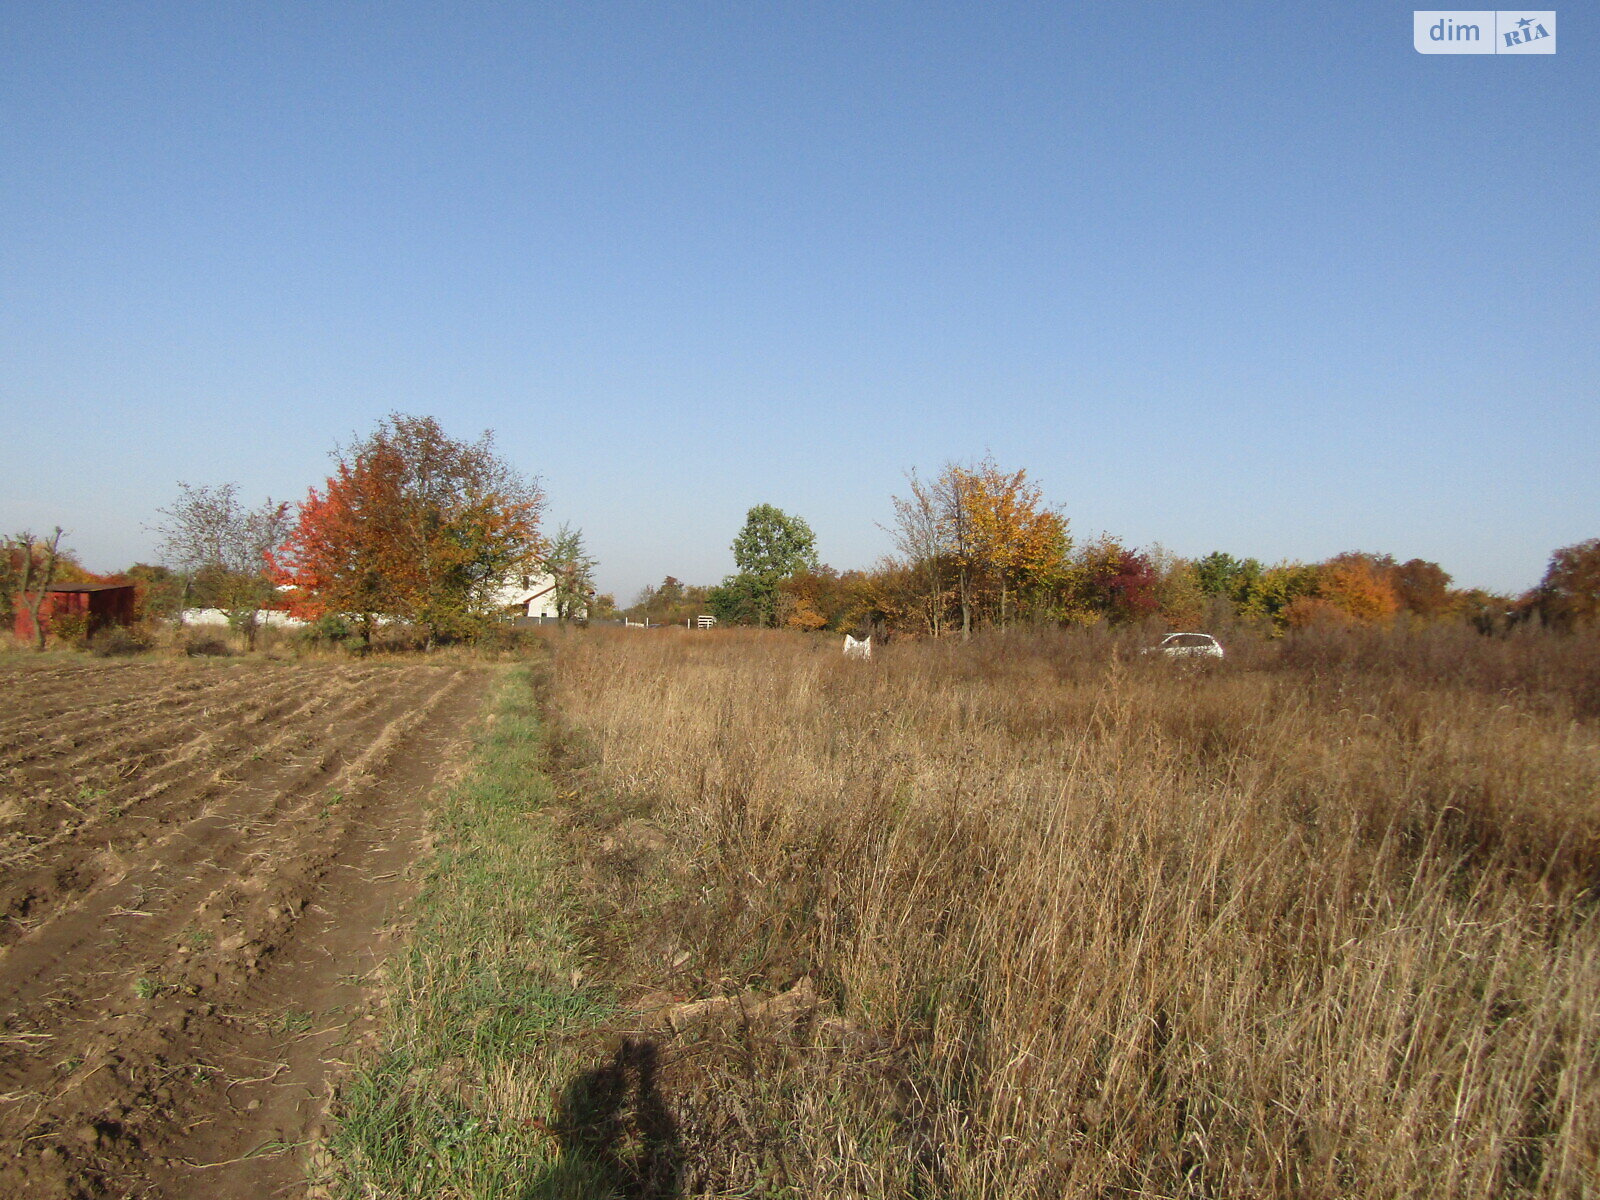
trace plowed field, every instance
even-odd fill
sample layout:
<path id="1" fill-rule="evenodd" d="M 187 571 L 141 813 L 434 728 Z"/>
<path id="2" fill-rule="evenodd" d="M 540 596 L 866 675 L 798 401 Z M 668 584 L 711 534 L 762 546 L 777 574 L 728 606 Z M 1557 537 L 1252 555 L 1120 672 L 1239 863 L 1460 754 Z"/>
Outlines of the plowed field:
<path id="1" fill-rule="evenodd" d="M 0 666 L 0 1156 L 0 1197 L 265 1197 L 302 1195 L 331 1078 L 368 1026 L 373 969 L 385 954 L 395 907 L 409 892 L 429 794 L 459 763 L 489 680 L 487 669 L 431 663 L 365 664 L 245 660 L 112 662 L 14 659 Z"/>

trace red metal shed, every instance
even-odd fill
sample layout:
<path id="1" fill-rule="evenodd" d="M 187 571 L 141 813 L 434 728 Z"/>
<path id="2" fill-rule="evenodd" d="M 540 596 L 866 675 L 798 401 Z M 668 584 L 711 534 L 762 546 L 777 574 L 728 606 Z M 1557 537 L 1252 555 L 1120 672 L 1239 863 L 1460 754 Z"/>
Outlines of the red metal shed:
<path id="1" fill-rule="evenodd" d="M 91 634 L 109 625 L 128 625 L 133 622 L 135 609 L 135 589 L 134 585 L 100 583 L 56 584 L 47 588 L 40 610 L 40 620 L 48 633 L 54 616 L 83 615 L 87 617 L 87 632 Z M 18 640 L 34 641 L 35 630 L 28 608 L 29 596 L 19 595 L 16 600 L 14 633 Z"/>

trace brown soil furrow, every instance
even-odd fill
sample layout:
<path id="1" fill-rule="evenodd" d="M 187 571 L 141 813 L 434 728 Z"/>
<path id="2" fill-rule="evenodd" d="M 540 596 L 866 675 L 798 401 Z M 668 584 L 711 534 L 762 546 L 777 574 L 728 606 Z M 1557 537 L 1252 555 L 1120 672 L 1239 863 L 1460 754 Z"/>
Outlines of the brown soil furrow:
<path id="1" fill-rule="evenodd" d="M 0 698 L 0 745 L 15 745 L 23 738 L 41 740 L 82 727 L 83 720 L 113 710 L 134 716 L 176 708 L 191 709 L 197 696 L 235 691 L 279 667 L 270 663 L 259 667 L 224 669 L 206 665 L 180 664 L 125 667 L 101 680 L 91 689 L 75 684 L 43 694 L 13 687 L 8 695 Z"/>
<path id="2" fill-rule="evenodd" d="M 192 927 L 216 934 L 215 949 L 193 954 L 180 946 L 170 964 L 192 985 L 212 988 L 250 974 L 218 966 L 216 961 L 244 948 L 247 957 L 259 957 L 284 937 L 300 913 L 292 896 L 338 858 L 351 829 L 367 821 L 369 808 L 386 800 L 375 788 L 381 768 L 399 750 L 416 753 L 409 740 L 434 718 L 436 710 L 476 683 L 470 676 L 458 672 L 443 680 L 433 692 L 374 731 L 370 724 L 361 736 L 369 743 L 330 782 L 299 794 L 292 809 L 288 797 L 247 862 L 194 908 L 202 917 Z M 293 872 L 274 866 L 269 878 L 255 868 L 261 863 L 276 864 L 284 847 L 294 848 Z"/>
<path id="3" fill-rule="evenodd" d="M 168 818 L 146 835 L 89 852 L 81 838 L 49 849 L 40 870 L 95 872 L 99 881 L 60 905 L 0 957 L 0 1093 L 15 1102 L 0 1110 L 0 1136 L 17 1138 L 18 1155 L 0 1162 L 0 1195 L 256 1195 L 255 1168 L 220 1192 L 215 1171 L 182 1165 L 208 1161 L 208 1144 L 272 1133 L 236 1102 L 248 1092 L 277 1125 L 304 1115 L 283 1096 L 321 1096 L 327 1058 L 353 1026 L 336 1019 L 337 1031 L 287 1031 L 280 1010 L 287 998 L 358 997 L 378 926 L 414 850 L 423 810 L 415 802 L 458 752 L 463 724 L 481 700 L 485 673 L 425 665 L 375 671 L 299 669 L 305 701 L 272 714 L 274 754 L 241 760 L 248 740 L 185 758 L 200 782 L 174 782 L 154 797 Z M 254 773 L 224 785 L 217 777 L 217 756 Z M 292 1184 L 293 1163 L 273 1167 Z M 287 1091 L 278 1086 L 286 1075 L 300 1081 Z M 262 694 L 263 710 L 282 703 Z M 239 717 L 242 729 L 266 725 Z M 274 1083 L 250 1080 L 266 1071 Z"/>
<path id="4" fill-rule="evenodd" d="M 375 803 L 351 822 L 339 853 L 324 876 L 325 889 L 308 908 L 294 939 L 284 944 L 269 967 L 253 977 L 227 1007 L 234 1018 L 268 1030 L 309 1017 L 305 1036 L 271 1040 L 257 1050 L 256 1058 L 275 1052 L 287 1068 L 277 1080 L 236 1086 L 229 1092 L 232 1104 L 254 1114 L 253 1126 L 209 1128 L 203 1138 L 169 1146 L 168 1173 L 155 1172 L 167 1195 L 239 1200 L 264 1194 L 301 1195 L 309 1156 L 302 1151 L 245 1163 L 235 1161 L 263 1142 L 263 1131 L 279 1132 L 282 1145 L 304 1144 L 323 1118 L 331 1073 L 344 1063 L 370 1025 L 362 1002 L 372 973 L 383 960 L 386 943 L 375 943 L 364 931 L 386 926 L 410 886 L 405 870 L 414 859 L 426 823 L 421 808 L 399 813 L 381 799 L 394 775 L 385 769 L 382 786 L 370 790 Z M 396 745 L 406 752 L 402 777 L 418 770 L 434 781 L 466 749 L 461 720 L 410 722 Z M 482 680 L 458 682 L 437 694 L 441 713 L 475 709 L 482 692 Z M 196 1162 L 229 1162 L 230 1166 L 200 1172 L 187 1165 Z"/>
<path id="5" fill-rule="evenodd" d="M 118 774 L 127 777 L 127 782 L 107 796 L 116 817 L 170 791 L 175 781 L 191 781 L 204 756 L 222 760 L 215 769 L 220 772 L 235 766 L 244 771 L 306 736 L 303 726 L 313 719 L 343 720 L 347 713 L 332 708 L 336 701 L 347 697 L 356 706 L 371 704 L 373 699 L 349 683 L 339 683 L 339 691 L 308 694 L 302 689 L 291 690 L 287 695 L 263 695 L 254 707 L 242 706 L 249 720 L 225 721 L 224 717 L 238 714 L 210 714 L 203 719 L 212 727 L 204 736 L 170 740 L 166 729 L 145 736 L 126 748 L 117 765 Z M 268 718 L 280 728 L 275 733 L 257 717 Z"/>
<path id="6" fill-rule="evenodd" d="M 291 873 L 276 867 L 271 879 L 242 871 L 199 905 L 213 926 L 229 931 L 214 953 L 187 955 L 180 951 L 173 965 L 182 968 L 189 983 L 210 988 L 252 977 L 250 972 L 219 970 L 217 960 L 244 946 L 248 957 L 258 957 L 288 936 L 300 915 L 294 897 L 345 859 L 350 837 L 383 834 L 382 811 L 387 804 L 378 772 L 402 749 L 415 759 L 418 748 L 411 741 L 434 720 L 436 712 L 476 685 L 473 679 L 461 672 L 443 681 L 427 698 L 374 734 L 369 749 L 353 759 L 335 782 L 342 796 L 339 805 L 305 805 L 279 822 L 275 846 L 257 853 L 258 860 L 276 863 L 283 848 L 293 847 L 296 862 Z"/>
<path id="7" fill-rule="evenodd" d="M 98 664 L 72 665 L 51 661 L 37 662 L 30 659 L 9 663 L 0 680 L 0 711 L 12 711 L 17 703 L 32 703 L 36 698 L 47 703 L 71 701 L 80 690 L 80 684 L 87 680 L 99 685 L 111 678 L 111 672 L 119 670 L 140 670 L 142 665 L 128 665 L 110 668 Z"/>
<path id="8" fill-rule="evenodd" d="M 118 683 L 95 689 L 91 695 L 80 689 L 74 704 L 49 708 L 22 694 L 9 705 L 0 705 L 0 754 L 23 762 L 52 752 L 69 754 L 86 733 L 103 734 L 106 725 L 141 726 L 159 722 L 173 714 L 187 718 L 198 712 L 221 718 L 230 707 L 251 713 L 263 692 L 293 691 L 298 685 L 294 666 L 270 663 L 226 668 L 178 663 L 167 668 L 168 678 L 162 679 L 160 666 L 149 668 L 143 674 L 124 674 Z M 324 685 L 360 686 L 373 669 L 338 667 L 321 676 Z M 181 673 L 178 679 L 169 678 L 173 670 Z"/>
<path id="9" fill-rule="evenodd" d="M 167 750 L 165 764 L 103 793 L 93 814 L 62 801 L 75 811 L 72 818 L 52 810 L 46 801 L 37 805 L 49 834 L 37 835 L 33 843 L 0 856 L 0 863 L 8 868 L 8 884 L 0 892 L 0 914 L 17 915 L 60 890 L 52 881 L 65 859 L 82 860 L 89 845 L 99 854 L 107 846 L 121 850 L 146 841 L 155 830 L 169 823 L 171 813 L 189 814 L 197 800 L 281 768 L 277 754 L 294 761 L 290 748 L 315 741 L 317 725 L 340 725 L 377 700 L 370 691 L 349 690 L 355 683 L 336 681 L 334 694 L 299 691 L 291 698 L 262 697 L 262 709 L 272 713 L 282 728 L 263 737 L 255 722 L 244 723 L 225 735 L 191 739 Z M 227 749 L 222 762 L 205 762 L 206 753 Z M 14 940 L 14 931 L 0 930 L 0 944 Z M 43 869 L 27 870 L 26 862 L 49 862 Z M 53 851 L 55 843 L 68 843 L 78 850 Z"/>
<path id="10" fill-rule="evenodd" d="M 197 912 L 200 899 L 250 876 L 246 865 L 272 856 L 279 842 L 294 842 L 301 865 L 316 862 L 318 843 L 329 840 L 340 821 L 323 819 L 294 820 L 314 809 L 336 817 L 342 809 L 343 795 L 390 745 L 397 730 L 417 725 L 450 687 L 448 680 L 421 703 L 409 705 L 403 696 L 386 697 L 387 704 L 371 709 L 361 721 L 335 724 L 342 737 L 247 785 L 234 786 L 186 822 L 124 854 L 112 849 L 85 855 L 72 868 L 90 884 L 68 903 L 58 903 L 46 919 L 10 948 L 4 960 L 13 982 L 0 981 L 0 1010 L 21 1015 L 47 979 L 57 995 L 76 973 L 69 968 L 75 958 L 91 962 L 108 923 L 119 912 L 147 912 L 148 918 L 125 919 L 118 944 L 126 953 L 140 955 L 154 969 L 165 956 L 150 949 L 184 929 L 166 931 L 163 914 Z M 177 861 L 195 864 L 184 879 L 174 880 L 161 865 Z M 348 757 L 351 764 L 338 772 L 325 770 L 333 761 Z M 61 871 L 57 863 L 43 870 Z"/>
<path id="11" fill-rule="evenodd" d="M 246 716 L 266 718 L 270 704 L 266 697 L 276 695 L 289 702 L 295 698 L 296 686 L 293 677 L 280 672 L 273 676 L 236 677 L 181 696 L 135 704 L 108 700 L 52 722 L 49 729 L 24 743 L 9 739 L 9 744 L 18 747 L 6 757 L 23 767 L 58 775 L 71 775 L 86 763 L 98 762 L 107 739 L 123 740 L 138 731 L 140 742 L 160 748 L 174 729 L 189 729 L 192 734 L 229 729 L 235 720 Z M 126 747 L 114 763 L 120 771 L 124 759 L 140 753 L 138 747 Z"/>
<path id="12" fill-rule="evenodd" d="M 231 756 L 222 760 L 204 759 L 192 743 L 184 748 L 180 768 L 164 772 L 155 783 L 120 801 L 114 826 L 100 829 L 95 821 L 85 821 L 81 830 L 68 830 L 51 837 L 50 842 L 73 840 L 58 851 L 47 846 L 31 848 L 26 858 L 43 865 L 11 870 L 0 898 L 0 912 L 35 923 L 105 878 L 115 877 L 125 857 L 165 856 L 170 841 L 187 837 L 197 818 L 229 829 L 249 826 L 260 794 L 281 799 L 308 785 L 314 789 L 334 786 L 327 769 L 343 755 L 342 743 L 322 741 L 324 730 L 338 731 L 344 742 L 359 744 L 374 717 L 367 713 L 387 701 L 371 691 L 348 694 L 337 707 L 326 694 L 301 706 L 308 719 L 257 745 L 246 732 L 235 731 L 226 738 L 208 742 L 206 748 L 216 753 L 226 744 Z M 14 920 L 0 930 L 0 946 L 15 942 L 24 929 Z M 274 751 L 290 744 L 301 748 L 274 758 Z M 165 833 L 175 817 L 189 823 Z M 275 810 L 265 809 L 255 817 L 272 816 Z M 159 806 L 145 803 L 159 795 Z"/>

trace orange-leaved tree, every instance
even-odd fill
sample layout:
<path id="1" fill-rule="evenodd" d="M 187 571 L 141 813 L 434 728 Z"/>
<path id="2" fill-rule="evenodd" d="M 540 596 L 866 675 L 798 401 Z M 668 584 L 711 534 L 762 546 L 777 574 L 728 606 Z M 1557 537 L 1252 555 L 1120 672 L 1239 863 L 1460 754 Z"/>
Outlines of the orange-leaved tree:
<path id="1" fill-rule="evenodd" d="M 825 564 L 814 570 L 801 571 L 779 582 L 776 594 L 776 613 L 781 627 L 809 632 L 826 629 L 853 632 L 871 621 L 872 605 L 866 573 L 858 571 L 838 572 Z"/>
<path id="2" fill-rule="evenodd" d="M 395 413 L 365 439 L 339 451 L 336 473 L 299 506 L 297 523 L 273 559 L 278 579 L 297 588 L 295 604 L 304 615 L 342 614 L 356 618 L 368 638 L 375 618 L 390 618 L 419 626 L 431 642 L 472 636 L 495 608 L 497 590 L 511 577 L 532 567 L 544 547 L 538 524 L 545 498 L 536 481 L 523 477 L 496 454 L 491 433 L 471 443 L 448 438 L 435 419 Z"/>
<path id="3" fill-rule="evenodd" d="M 989 457 L 972 470 L 953 468 L 962 474 L 970 520 L 974 558 L 983 574 L 998 587 L 998 624 L 1006 625 L 1010 602 L 1027 583 L 1049 579 L 1061 572 L 1070 544 L 1063 517 L 1044 505 L 1039 489 L 1027 483 L 1026 471 L 1004 472 Z"/>
<path id="4" fill-rule="evenodd" d="M 1392 580 L 1394 565 L 1392 558 L 1360 552 L 1346 552 L 1332 558 L 1318 568 L 1317 597 L 1334 605 L 1355 621 L 1369 624 L 1386 622 L 1392 618 L 1401 605 Z"/>

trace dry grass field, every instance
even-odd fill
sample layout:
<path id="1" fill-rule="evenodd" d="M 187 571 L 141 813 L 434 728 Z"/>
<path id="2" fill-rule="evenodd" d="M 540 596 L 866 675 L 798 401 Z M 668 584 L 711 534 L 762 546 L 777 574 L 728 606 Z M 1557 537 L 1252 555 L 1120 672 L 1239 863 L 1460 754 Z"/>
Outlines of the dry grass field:
<path id="1" fill-rule="evenodd" d="M 554 639 L 555 766 L 566 832 L 580 867 L 586 970 L 614 984 L 627 1003 L 613 1057 L 591 1077 L 636 1092 L 602 1111 L 572 1087 L 556 1104 L 504 1078 L 483 1103 L 516 1109 L 600 1166 L 600 1191 L 545 1184 L 524 1194 L 1050 1197 L 1579 1197 L 1600 1188 L 1600 644 L 1559 638 L 1486 639 L 1460 629 L 1235 643 L 1226 662 L 1193 669 L 1150 658 L 1109 636 L 1017 633 L 957 644 L 894 644 L 868 662 L 845 662 L 834 640 L 760 633 L 598 633 Z"/>

